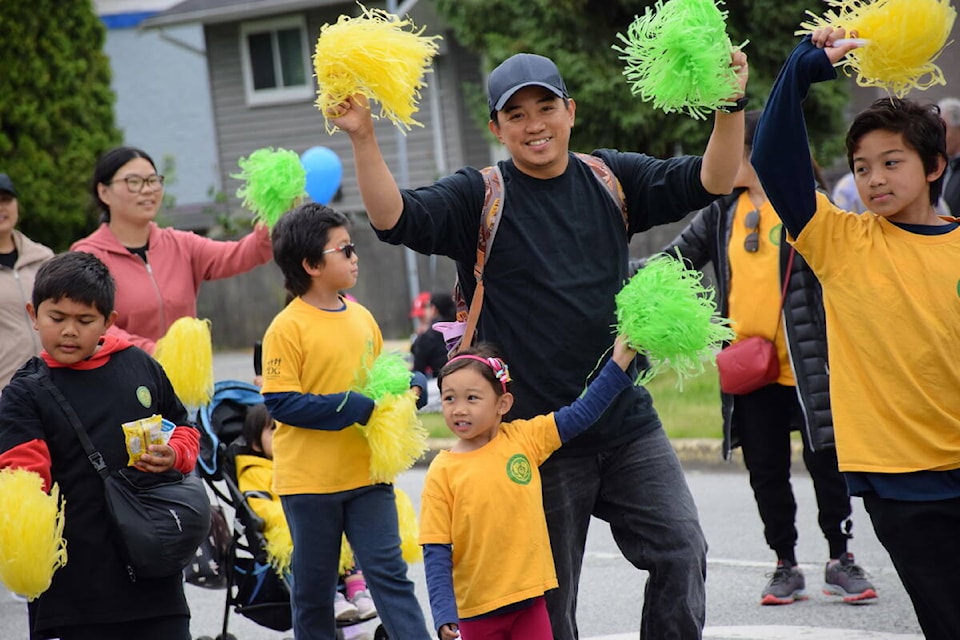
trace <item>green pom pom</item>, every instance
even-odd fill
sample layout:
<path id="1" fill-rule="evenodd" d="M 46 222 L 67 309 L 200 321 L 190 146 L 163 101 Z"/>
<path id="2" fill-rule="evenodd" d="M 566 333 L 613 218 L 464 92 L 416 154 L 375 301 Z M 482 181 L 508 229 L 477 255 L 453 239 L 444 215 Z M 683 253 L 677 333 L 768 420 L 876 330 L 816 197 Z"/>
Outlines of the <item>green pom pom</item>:
<path id="1" fill-rule="evenodd" d="M 630 345 L 649 359 L 651 367 L 638 378 L 637 384 L 645 384 L 666 366 L 673 369 L 678 377 L 678 386 L 683 379 L 704 372 L 704 360 L 711 360 L 723 342 L 732 340 L 735 335 L 728 320 L 717 315 L 714 289 L 702 285 L 699 272 L 686 268 L 682 261 L 667 254 L 658 254 L 647 261 L 646 266 L 635 274 L 616 296 L 617 332 L 625 336 Z"/>
<path id="2" fill-rule="evenodd" d="M 694 118 L 703 119 L 718 108 L 731 105 L 729 97 L 739 91 L 736 71 L 730 66 L 731 42 L 726 33 L 726 12 L 720 10 L 713 0 L 658 0 L 653 11 L 648 6 L 643 16 L 636 16 L 626 35 L 616 34 L 626 45 L 612 47 L 621 53 L 620 59 L 625 61 L 624 76 L 630 81 L 632 93 L 667 113 L 685 111 Z"/>
<path id="3" fill-rule="evenodd" d="M 306 194 L 306 173 L 297 154 L 291 150 L 265 148 L 254 151 L 249 157 L 241 158 L 237 161 L 242 173 L 230 176 L 245 182 L 237 191 L 237 197 L 243 199 L 242 205 L 255 214 L 255 219 L 272 228 L 282 215 L 294 207 Z"/>
<path id="4" fill-rule="evenodd" d="M 400 353 L 384 353 L 378 356 L 368 371 L 365 383 L 357 390 L 364 395 L 376 401 L 390 395 L 400 395 L 409 391 L 412 374 L 405 358 Z"/>

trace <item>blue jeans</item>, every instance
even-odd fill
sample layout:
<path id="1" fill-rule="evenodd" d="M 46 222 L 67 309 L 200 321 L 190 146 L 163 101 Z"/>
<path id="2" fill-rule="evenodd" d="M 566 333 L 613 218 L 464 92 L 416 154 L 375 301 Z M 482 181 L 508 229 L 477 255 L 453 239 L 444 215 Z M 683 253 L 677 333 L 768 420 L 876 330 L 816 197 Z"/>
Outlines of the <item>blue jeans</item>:
<path id="1" fill-rule="evenodd" d="M 299 640 L 334 640 L 336 632 L 333 603 L 337 587 L 341 535 L 345 533 L 365 577 L 382 623 L 391 640 L 430 640 L 432 635 L 427 629 L 423 613 L 415 594 L 414 586 L 407 576 L 407 566 L 402 557 L 393 485 L 379 484 L 331 494 L 302 494 L 281 496 L 281 501 L 291 532 L 293 542 L 292 569 L 292 601 L 295 637 Z"/>
<path id="2" fill-rule="evenodd" d="M 578 636 L 576 621 L 577 591 L 590 516 L 595 516 L 609 523 L 614 538 L 624 557 L 637 568 L 649 572 L 644 594 L 640 638 L 648 640 L 701 639 L 705 616 L 706 542 L 698 520 L 698 513 L 678 459 L 661 427 L 628 443 L 590 456 L 552 457 L 541 467 L 545 511 L 560 589 L 549 591 L 545 595 L 556 640 L 575 640 Z"/>

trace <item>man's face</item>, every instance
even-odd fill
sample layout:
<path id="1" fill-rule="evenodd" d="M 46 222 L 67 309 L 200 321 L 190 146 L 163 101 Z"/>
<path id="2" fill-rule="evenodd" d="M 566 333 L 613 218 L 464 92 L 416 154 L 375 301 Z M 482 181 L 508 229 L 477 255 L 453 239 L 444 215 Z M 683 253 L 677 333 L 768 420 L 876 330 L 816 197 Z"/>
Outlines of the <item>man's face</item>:
<path id="1" fill-rule="evenodd" d="M 570 136 L 575 120 L 575 102 L 570 98 L 565 106 L 563 99 L 544 87 L 528 86 L 516 92 L 497 114 L 497 120 L 489 123 L 490 130 L 507 149 L 519 169 L 532 177 L 546 179 L 555 177 L 563 173 L 567 165 Z"/>

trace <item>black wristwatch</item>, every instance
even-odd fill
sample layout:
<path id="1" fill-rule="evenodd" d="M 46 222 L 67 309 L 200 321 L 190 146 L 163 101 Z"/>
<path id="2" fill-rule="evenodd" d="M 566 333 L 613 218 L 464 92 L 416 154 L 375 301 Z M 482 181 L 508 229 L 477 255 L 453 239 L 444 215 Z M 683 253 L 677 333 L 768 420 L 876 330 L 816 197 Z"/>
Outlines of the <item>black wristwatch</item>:
<path id="1" fill-rule="evenodd" d="M 744 96 L 736 100 L 732 105 L 726 106 L 722 106 L 717 110 L 727 113 L 735 113 L 741 111 L 745 109 L 749 101 L 748 96 Z"/>

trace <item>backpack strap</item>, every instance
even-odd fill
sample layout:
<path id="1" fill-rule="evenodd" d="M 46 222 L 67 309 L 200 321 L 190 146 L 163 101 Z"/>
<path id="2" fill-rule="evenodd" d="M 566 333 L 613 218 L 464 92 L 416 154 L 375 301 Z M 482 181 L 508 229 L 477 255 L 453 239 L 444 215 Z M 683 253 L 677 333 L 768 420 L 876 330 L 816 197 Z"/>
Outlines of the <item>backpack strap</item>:
<path id="1" fill-rule="evenodd" d="M 626 202 L 624 192 L 621 184 L 617 177 L 606 163 L 599 157 L 594 155 L 576 152 L 575 155 L 590 168 L 596 178 L 601 184 L 616 205 L 620 211 L 624 221 L 625 229 L 629 230 L 629 220 Z"/>
<path id="2" fill-rule="evenodd" d="M 471 346 L 483 301 L 484 289 L 484 270 L 488 255 L 500 223 L 505 196 L 502 173 L 498 165 L 491 165 L 480 170 L 484 181 L 485 191 L 480 229 L 479 227 L 474 274 L 476 285 L 470 305 L 467 306 L 459 281 L 455 284 L 455 298 L 457 305 L 457 320 L 466 323 L 462 340 L 452 353 Z"/>

